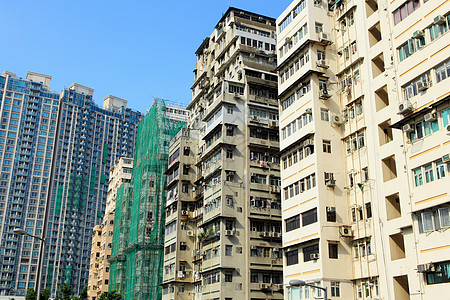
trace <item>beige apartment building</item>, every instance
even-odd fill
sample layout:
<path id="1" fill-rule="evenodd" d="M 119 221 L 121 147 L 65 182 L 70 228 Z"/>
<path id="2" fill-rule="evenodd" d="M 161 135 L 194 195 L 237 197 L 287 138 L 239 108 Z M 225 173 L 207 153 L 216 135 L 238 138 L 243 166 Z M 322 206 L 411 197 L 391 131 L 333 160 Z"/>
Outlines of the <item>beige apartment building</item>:
<path id="1" fill-rule="evenodd" d="M 96 225 L 93 230 L 89 273 L 88 286 L 88 295 L 89 299 L 94 300 L 99 297 L 101 293 L 109 291 L 110 264 L 108 260 L 111 255 L 112 244 L 113 240 L 113 234 L 115 210 L 118 188 L 124 183 L 130 183 L 133 166 L 133 159 L 122 157 L 110 168 L 110 179 L 108 185 L 107 203 L 105 213 L 102 224 Z"/>
<path id="2" fill-rule="evenodd" d="M 292 288 L 288 286 L 289 280 L 300 279 L 312 284 L 327 287 L 329 299 L 447 299 L 450 279 L 449 191 L 450 115 L 450 90 L 444 83 L 450 75 L 449 21 L 450 1 L 397 0 L 335 1 L 305 0 L 292 2 L 277 20 L 277 47 L 279 80 L 281 171 L 285 295 L 285 299 L 312 299 L 323 296 L 320 290 L 308 287 Z"/>
<path id="3" fill-rule="evenodd" d="M 165 255 L 164 264 L 163 299 L 283 299 L 281 240 L 281 214 L 278 117 L 276 64 L 275 19 L 234 8 L 230 8 L 219 21 L 211 35 L 204 40 L 196 51 L 197 61 L 194 71 L 195 76 L 192 88 L 192 99 L 188 108 L 190 112 L 189 126 L 172 139 L 170 147 L 167 191 Z"/>

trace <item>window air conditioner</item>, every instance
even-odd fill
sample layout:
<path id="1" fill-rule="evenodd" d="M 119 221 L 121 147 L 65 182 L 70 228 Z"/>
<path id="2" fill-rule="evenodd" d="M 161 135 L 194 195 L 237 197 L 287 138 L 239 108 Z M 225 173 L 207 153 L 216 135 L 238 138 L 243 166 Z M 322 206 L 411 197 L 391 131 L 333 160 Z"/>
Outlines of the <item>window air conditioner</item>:
<path id="1" fill-rule="evenodd" d="M 444 163 L 448 163 L 446 164 L 450 163 L 450 154 L 445 154 L 447 155 L 442 156 L 442 162 Z"/>
<path id="2" fill-rule="evenodd" d="M 420 81 L 418 82 L 417 83 L 417 87 L 419 91 L 423 91 L 427 90 L 430 86 L 430 83 L 427 81 Z"/>
<path id="3" fill-rule="evenodd" d="M 409 124 L 405 124 L 404 126 L 403 124 L 402 131 L 408 133 L 414 131 L 414 127 L 413 126 Z"/>
<path id="4" fill-rule="evenodd" d="M 422 30 L 418 30 L 413 33 L 413 37 L 414 39 L 418 39 L 424 37 L 424 31 Z"/>
<path id="5" fill-rule="evenodd" d="M 343 122 L 343 118 L 339 115 L 333 115 L 332 119 L 332 123 L 335 125 L 342 125 Z"/>
<path id="6" fill-rule="evenodd" d="M 424 120 L 427 122 L 431 122 L 436 121 L 436 114 L 434 113 L 427 113 L 426 115 L 425 113 Z"/>
<path id="7" fill-rule="evenodd" d="M 322 59 L 317 61 L 317 65 L 318 67 L 327 68 L 329 67 L 326 61 L 327 60 Z"/>
<path id="8" fill-rule="evenodd" d="M 319 92 L 319 98 L 323 99 L 327 99 L 331 97 L 331 95 L 329 94 L 327 89 L 321 89 Z"/>
<path id="9" fill-rule="evenodd" d="M 346 237 L 352 237 L 353 235 L 352 231 L 350 227 L 351 226 L 340 226 L 339 231 L 341 236 Z"/>
<path id="10" fill-rule="evenodd" d="M 439 15 L 435 17 L 434 20 L 434 24 L 441 25 L 445 23 L 446 22 L 446 18 L 442 15 Z"/>
<path id="11" fill-rule="evenodd" d="M 319 259 L 319 253 L 311 253 L 310 255 L 310 259 L 315 260 Z"/>
<path id="12" fill-rule="evenodd" d="M 413 109 L 413 108 L 412 104 L 408 101 L 403 101 L 405 102 L 400 103 L 398 109 L 398 114 L 403 114 L 403 115 L 408 113 L 412 111 Z"/>

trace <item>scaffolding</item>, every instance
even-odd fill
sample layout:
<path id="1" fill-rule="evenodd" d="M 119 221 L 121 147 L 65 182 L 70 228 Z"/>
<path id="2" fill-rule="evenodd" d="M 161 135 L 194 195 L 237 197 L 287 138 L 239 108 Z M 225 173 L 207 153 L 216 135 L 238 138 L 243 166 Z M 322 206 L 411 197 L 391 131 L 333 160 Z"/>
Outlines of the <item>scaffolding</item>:
<path id="1" fill-rule="evenodd" d="M 167 182 L 164 173 L 167 169 L 168 161 L 169 140 L 183 127 L 185 127 L 185 122 L 169 119 L 166 114 L 166 105 L 164 100 L 156 98 L 147 115 L 141 121 L 138 126 L 132 178 L 129 185 L 124 184 L 120 187 L 117 198 L 110 273 L 110 290 L 118 290 L 125 295 L 125 300 L 144 299 L 161 299 L 163 293 L 161 288 L 163 273 L 165 206 L 166 196 L 165 186 Z"/>

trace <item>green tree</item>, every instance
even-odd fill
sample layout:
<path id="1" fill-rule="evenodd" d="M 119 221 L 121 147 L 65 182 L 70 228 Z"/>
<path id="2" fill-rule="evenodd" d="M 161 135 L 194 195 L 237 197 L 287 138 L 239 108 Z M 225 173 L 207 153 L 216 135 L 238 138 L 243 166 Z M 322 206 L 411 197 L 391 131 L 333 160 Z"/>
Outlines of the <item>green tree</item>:
<path id="1" fill-rule="evenodd" d="M 58 289 L 57 294 L 55 300 L 71 300 L 71 290 L 68 284 L 66 284 L 64 285 Z"/>
<path id="2" fill-rule="evenodd" d="M 31 289 L 28 289 L 27 296 L 26 294 L 25 300 L 36 300 L 37 298 L 37 294 L 33 288 L 29 288 Z"/>
<path id="3" fill-rule="evenodd" d="M 123 300 L 124 298 L 125 297 L 116 290 L 113 290 L 109 292 L 103 292 L 98 299 L 99 300 Z"/>
<path id="4" fill-rule="evenodd" d="M 87 300 L 88 298 L 88 294 L 87 292 L 88 288 L 89 287 L 85 286 L 82 291 L 79 298 L 81 300 Z"/>
<path id="5" fill-rule="evenodd" d="M 49 299 L 51 295 L 50 291 L 47 288 L 42 291 L 41 292 L 39 300 L 47 300 Z"/>

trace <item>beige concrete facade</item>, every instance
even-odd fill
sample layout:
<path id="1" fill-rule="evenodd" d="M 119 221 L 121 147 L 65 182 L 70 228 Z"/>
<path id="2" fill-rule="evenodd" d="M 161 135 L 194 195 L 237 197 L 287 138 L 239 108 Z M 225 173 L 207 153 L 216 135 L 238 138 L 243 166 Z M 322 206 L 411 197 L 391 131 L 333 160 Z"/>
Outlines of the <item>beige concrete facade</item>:
<path id="1" fill-rule="evenodd" d="M 106 204 L 105 214 L 110 213 L 114 211 L 116 206 L 117 190 L 124 182 L 131 182 L 131 177 L 133 166 L 133 159 L 125 158 L 121 158 L 110 168 L 110 179 L 108 185 L 107 203 Z"/>
<path id="2" fill-rule="evenodd" d="M 449 209 L 448 185 L 449 181 L 449 89 L 444 86 L 450 74 L 448 38 L 450 3 L 446 1 L 337 1 L 330 5 L 323 1 L 308 0 L 293 2 L 277 20 L 280 117 L 284 266 L 284 285 L 294 278 L 327 287 L 329 299 L 446 299 L 450 278 Z M 304 287 L 298 289 L 286 289 L 285 299 L 311 299 L 324 296 L 317 290 Z"/>
<path id="3" fill-rule="evenodd" d="M 210 36 L 205 39 L 196 52 L 197 61 L 191 99 L 188 138 L 184 134 L 170 146 L 170 156 L 180 150 L 178 158 L 172 162 L 169 157 L 168 184 L 169 196 L 166 209 L 166 251 L 163 290 L 163 299 L 283 299 L 281 247 L 281 228 L 278 119 L 275 38 L 275 20 L 270 18 L 231 7 L 223 16 Z M 191 152 L 189 156 L 181 155 L 189 140 Z M 174 186 L 178 186 L 177 198 L 172 199 Z"/>
<path id="4" fill-rule="evenodd" d="M 88 286 L 88 296 L 90 300 L 95 300 L 101 293 L 109 291 L 109 274 L 110 264 L 108 260 L 111 255 L 113 236 L 114 223 L 117 189 L 124 183 L 129 183 L 131 180 L 131 176 L 133 165 L 133 158 L 121 158 L 110 168 L 110 179 L 108 185 L 107 203 L 105 213 L 102 224 L 94 227 L 92 239 L 90 264 Z"/>

